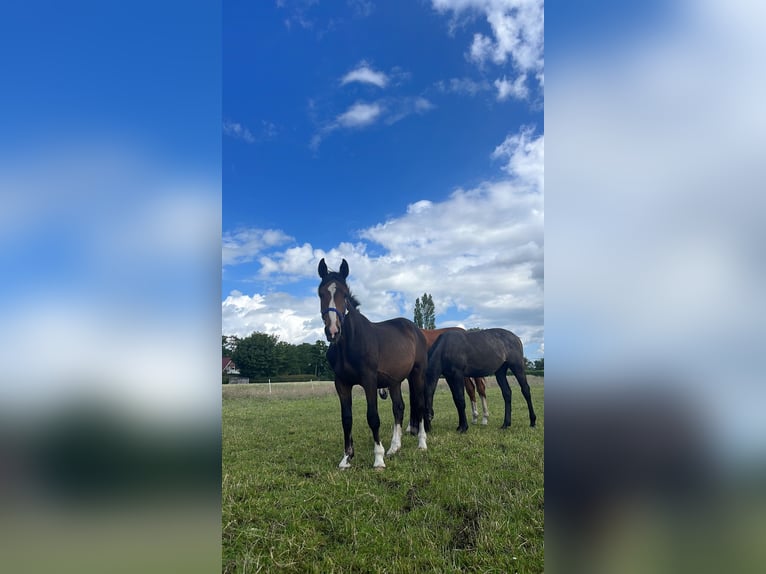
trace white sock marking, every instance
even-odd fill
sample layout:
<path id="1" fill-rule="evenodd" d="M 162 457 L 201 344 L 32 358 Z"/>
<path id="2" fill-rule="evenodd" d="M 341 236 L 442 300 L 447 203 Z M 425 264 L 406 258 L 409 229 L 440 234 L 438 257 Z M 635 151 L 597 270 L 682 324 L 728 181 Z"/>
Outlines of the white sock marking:
<path id="1" fill-rule="evenodd" d="M 348 455 L 344 455 L 344 456 L 338 466 L 339 466 L 340 469 L 347 469 L 351 467 L 351 465 L 348 459 Z"/>
<path id="2" fill-rule="evenodd" d="M 418 448 L 422 450 L 427 450 L 426 438 L 426 433 L 423 420 L 421 420 L 419 424 L 418 441 Z"/>
<path id="3" fill-rule="evenodd" d="M 395 424 L 394 427 L 391 445 L 389 449 L 386 454 L 391 455 L 395 453 L 400 449 L 401 445 L 402 430 L 400 424 Z"/>
<path id="4" fill-rule="evenodd" d="M 384 456 L 385 450 L 381 443 L 374 443 L 374 462 L 373 467 L 377 469 L 385 468 Z"/>
<path id="5" fill-rule="evenodd" d="M 489 412 L 488 409 L 487 401 L 486 397 L 481 396 L 482 405 L 483 411 L 482 425 L 487 425 L 488 423 Z"/>

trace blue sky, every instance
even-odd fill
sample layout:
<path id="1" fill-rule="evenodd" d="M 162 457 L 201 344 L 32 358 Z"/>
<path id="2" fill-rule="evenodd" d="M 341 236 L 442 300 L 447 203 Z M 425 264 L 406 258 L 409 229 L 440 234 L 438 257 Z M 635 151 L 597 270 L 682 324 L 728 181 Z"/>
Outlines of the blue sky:
<path id="1" fill-rule="evenodd" d="M 495 1 L 372 2 L 359 0 L 333 3 L 285 0 L 273 2 L 228 2 L 223 7 L 223 260 L 222 285 L 223 333 L 244 336 L 254 331 L 270 332 L 291 343 L 323 339 L 316 292 L 318 260 L 323 256 L 334 269 L 345 256 L 350 266 L 350 285 L 362 303 L 361 309 L 372 321 L 411 315 L 415 299 L 426 291 L 435 297 L 438 326 L 505 327 L 521 335 L 528 358 L 543 355 L 543 248 L 544 68 L 542 3 Z"/>

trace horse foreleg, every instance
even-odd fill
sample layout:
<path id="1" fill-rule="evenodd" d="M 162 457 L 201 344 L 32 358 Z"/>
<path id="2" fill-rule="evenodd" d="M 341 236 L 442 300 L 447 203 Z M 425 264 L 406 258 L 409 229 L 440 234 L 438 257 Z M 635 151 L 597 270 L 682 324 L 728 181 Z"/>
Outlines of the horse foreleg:
<path id="1" fill-rule="evenodd" d="M 344 455 L 338 466 L 342 469 L 350 468 L 350 462 L 354 455 L 353 440 L 351 434 L 353 417 L 352 410 L 352 400 L 351 387 L 343 384 L 336 380 L 335 384 L 337 393 L 340 401 L 342 423 L 344 434 Z"/>
<path id="2" fill-rule="evenodd" d="M 419 423 L 418 440 L 418 449 L 423 450 L 427 450 L 427 434 L 425 428 L 425 419 L 422 418 Z"/>
<path id="3" fill-rule="evenodd" d="M 390 447 L 386 454 L 391 455 L 397 452 L 401 448 L 402 429 L 402 425 L 404 413 L 404 404 L 400 385 L 392 385 L 389 390 L 392 402 L 392 410 L 394 418 L 394 426 L 392 439 Z"/>
<path id="4" fill-rule="evenodd" d="M 427 417 L 426 398 L 426 386 L 423 372 L 419 369 L 414 369 L 409 375 L 408 380 L 410 395 L 410 406 L 413 431 L 417 427 L 418 445 L 418 449 L 423 450 L 427 450 L 427 428 L 429 425 Z"/>
<path id="5" fill-rule="evenodd" d="M 382 469 L 386 467 L 383 458 L 385 450 L 381 443 L 379 435 L 380 421 L 377 405 L 377 388 L 376 379 L 370 381 L 363 381 L 362 385 L 365 390 L 367 405 L 367 421 L 373 435 L 374 445 L 374 460 L 373 467 L 377 469 Z"/>

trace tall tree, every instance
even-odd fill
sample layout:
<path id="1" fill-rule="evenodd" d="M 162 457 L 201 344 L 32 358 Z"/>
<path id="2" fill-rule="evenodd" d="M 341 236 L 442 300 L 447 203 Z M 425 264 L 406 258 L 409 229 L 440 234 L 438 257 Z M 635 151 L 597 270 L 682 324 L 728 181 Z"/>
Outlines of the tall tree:
<path id="1" fill-rule="evenodd" d="M 435 309 L 432 297 L 429 293 L 424 293 L 422 298 L 417 298 L 415 304 L 413 321 L 419 328 L 428 329 L 435 329 Z"/>
<path id="2" fill-rule="evenodd" d="M 423 317 L 423 324 L 425 329 L 435 329 L 435 308 L 431 294 L 424 294 L 422 299 Z"/>
<path id="3" fill-rule="evenodd" d="M 420 298 L 416 298 L 414 310 L 414 315 L 413 322 L 420 328 L 424 328 L 423 317 L 423 309 L 422 304 Z"/>

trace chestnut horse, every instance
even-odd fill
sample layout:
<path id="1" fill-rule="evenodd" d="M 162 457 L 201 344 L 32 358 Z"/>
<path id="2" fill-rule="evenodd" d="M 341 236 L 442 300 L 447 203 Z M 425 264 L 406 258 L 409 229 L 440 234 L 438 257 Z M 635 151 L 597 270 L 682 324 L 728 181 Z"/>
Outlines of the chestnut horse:
<path id="1" fill-rule="evenodd" d="M 466 432 L 468 428 L 465 413 L 464 378 L 468 376 L 474 377 L 485 376 L 494 373 L 502 392 L 505 403 L 505 414 L 502 428 L 508 428 L 511 423 L 511 390 L 506 375 L 508 368 L 514 374 L 520 386 L 529 410 L 530 426 L 535 426 L 536 418 L 532 404 L 530 390 L 526 377 L 522 341 L 510 331 L 495 328 L 477 331 L 462 332 L 458 330 L 452 330 L 442 333 L 428 353 L 428 367 L 426 373 L 426 412 L 432 412 L 433 396 L 440 376 L 444 375 L 451 390 L 459 418 L 458 432 Z"/>
<path id="2" fill-rule="evenodd" d="M 392 456 L 401 446 L 404 405 L 401 389 L 401 381 L 407 377 L 409 385 L 411 420 L 416 422 L 418 430 L 418 449 L 427 449 L 426 432 L 430 425 L 425 409 L 425 372 L 427 364 L 427 350 L 425 337 L 413 322 L 403 317 L 376 323 L 371 322 L 357 310 L 359 303 L 351 294 L 346 281 L 349 271 L 348 263 L 343 259 L 339 272 L 329 271 L 324 259 L 319 262 L 318 271 L 321 280 L 318 290 L 321 316 L 324 322 L 324 332 L 330 345 L 327 354 L 328 361 L 335 374 L 335 386 L 340 402 L 342 423 L 344 434 L 344 455 L 338 467 L 342 469 L 349 468 L 354 452 L 352 436 L 352 387 L 358 384 L 364 389 L 367 405 L 367 421 L 374 438 L 374 469 L 385 469 L 384 450 L 379 435 L 380 421 L 377 404 L 377 389 L 388 388 L 391 394 L 394 426 L 391 448 L 385 453 Z"/>

